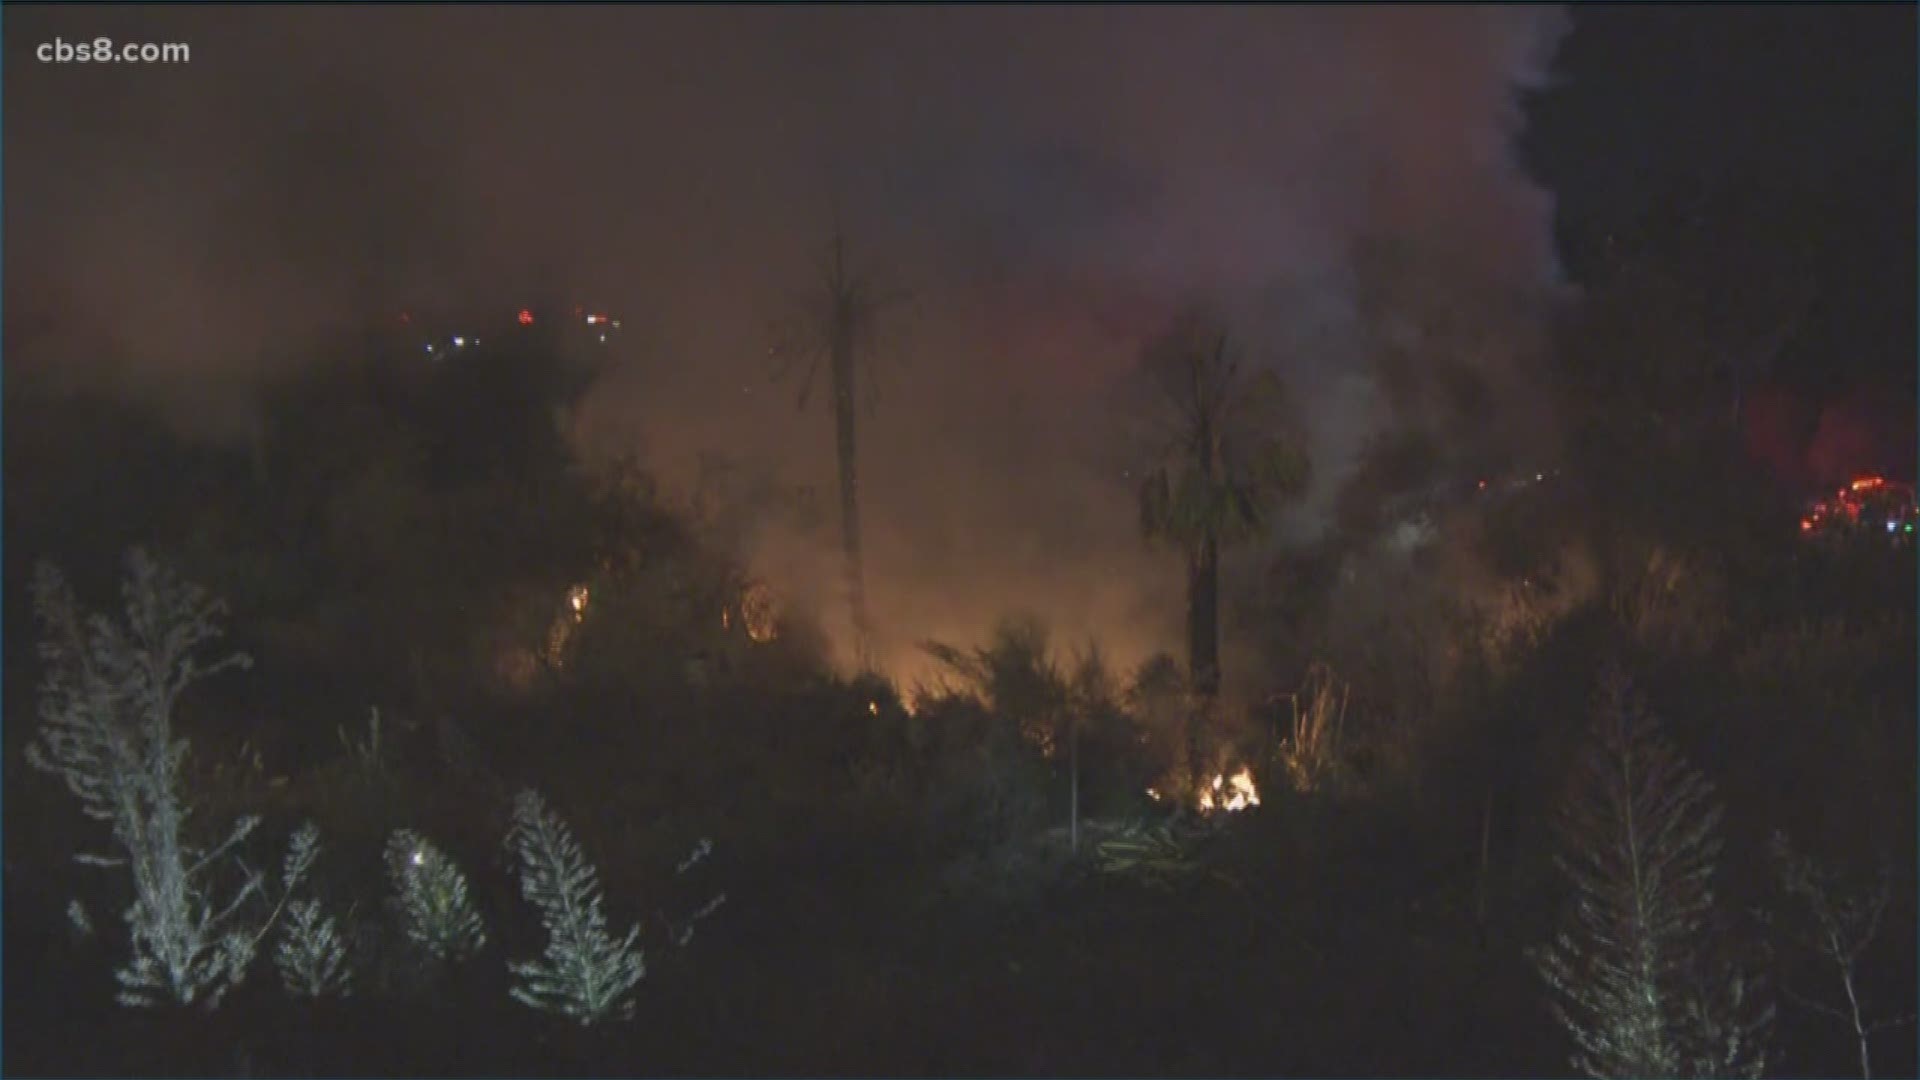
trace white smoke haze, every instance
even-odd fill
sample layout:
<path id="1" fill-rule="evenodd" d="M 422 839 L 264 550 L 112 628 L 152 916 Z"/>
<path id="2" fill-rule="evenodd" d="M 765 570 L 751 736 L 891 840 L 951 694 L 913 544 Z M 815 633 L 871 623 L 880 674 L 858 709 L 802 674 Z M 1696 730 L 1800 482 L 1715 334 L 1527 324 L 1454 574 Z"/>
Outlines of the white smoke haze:
<path id="1" fill-rule="evenodd" d="M 921 639 L 972 642 L 1009 611 L 1041 614 L 1064 646 L 1095 637 L 1123 664 L 1175 643 L 1183 605 L 1178 559 L 1139 540 L 1131 489 L 1112 451 L 1114 385 L 1176 305 L 1206 297 L 1232 315 L 1236 334 L 1285 372 L 1317 456 L 1312 510 L 1323 510 L 1364 443 L 1394 416 L 1372 374 L 1353 253 L 1381 236 L 1411 247 L 1431 273 L 1477 284 L 1494 359 L 1472 359 L 1520 385 L 1554 279 L 1549 200 L 1511 162 L 1516 86 L 1538 80 L 1563 25 L 1558 10 L 1517 8 L 712 9 L 705 8 L 10 9 L 6 14 L 6 320 L 59 313 L 8 365 L 118 386 L 211 438 L 238 431 L 247 393 L 303 337 L 404 305 L 506 304 L 530 289 L 560 290 L 622 313 L 627 353 L 586 407 L 583 436 L 596 449 L 638 449 L 648 467 L 686 491 L 702 454 L 722 453 L 788 488 L 813 487 L 824 511 L 811 531 L 772 519 L 753 539 L 757 570 L 839 621 L 832 430 L 821 395 L 798 411 L 795 384 L 771 382 L 769 326 L 811 279 L 837 203 L 859 259 L 914 296 L 890 327 L 875 410 L 861 421 L 861 464 L 872 604 L 892 670 L 906 675 Z M 35 44 L 98 37 L 190 43 L 190 65 L 107 67 L 37 63 Z"/>

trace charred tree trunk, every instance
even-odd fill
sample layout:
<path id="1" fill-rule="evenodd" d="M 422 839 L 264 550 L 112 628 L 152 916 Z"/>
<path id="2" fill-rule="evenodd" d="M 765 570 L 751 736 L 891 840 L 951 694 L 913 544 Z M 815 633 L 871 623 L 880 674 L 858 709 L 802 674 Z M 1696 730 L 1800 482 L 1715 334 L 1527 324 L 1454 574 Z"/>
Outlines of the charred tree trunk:
<path id="1" fill-rule="evenodd" d="M 1218 535 L 1210 522 L 1201 541 L 1190 550 L 1188 590 L 1189 683 L 1195 700 L 1189 711 L 1188 748 L 1189 766 L 1195 785 L 1204 783 L 1201 747 L 1203 728 L 1211 724 L 1220 686 L 1218 604 Z M 1199 364 L 1192 368 L 1193 415 L 1197 423 L 1195 445 L 1202 482 L 1210 487 L 1215 480 L 1219 455 L 1218 402 L 1211 400 Z"/>
<path id="2" fill-rule="evenodd" d="M 1194 693 L 1207 700 L 1218 696 L 1220 685 L 1218 603 L 1218 543 L 1210 537 L 1199 544 L 1190 556 L 1188 591 L 1188 640 L 1190 676 Z"/>
<path id="3" fill-rule="evenodd" d="M 860 313 L 844 285 L 844 273 L 836 241 L 835 264 L 836 291 L 830 357 L 835 423 L 842 538 L 848 593 L 858 661 L 863 668 L 870 665 L 870 623 L 865 602 L 857 475 L 857 399 L 855 345 Z"/>
<path id="4" fill-rule="evenodd" d="M 872 363 L 870 335 L 881 310 L 905 297 L 879 293 L 870 279 L 855 272 L 847 261 L 844 238 L 836 219 L 830 250 L 818 291 L 803 303 L 801 336 L 787 344 L 797 346 L 797 355 L 788 361 L 804 358 L 808 365 L 798 404 L 804 409 L 817 370 L 823 362 L 828 368 L 835 431 L 844 571 L 858 663 L 865 669 L 872 666 L 872 624 L 865 594 L 857 460 L 857 415 L 862 391 L 873 391 L 872 370 L 864 373 L 868 381 L 863 388 L 861 362 Z"/>
<path id="5" fill-rule="evenodd" d="M 1211 723 L 1220 686 L 1218 631 L 1218 549 L 1216 540 L 1209 536 L 1190 555 L 1188 589 L 1188 627 L 1189 675 L 1192 700 L 1187 711 L 1186 748 L 1190 778 L 1196 787 L 1204 783 L 1207 764 L 1203 752 L 1204 731 Z"/>

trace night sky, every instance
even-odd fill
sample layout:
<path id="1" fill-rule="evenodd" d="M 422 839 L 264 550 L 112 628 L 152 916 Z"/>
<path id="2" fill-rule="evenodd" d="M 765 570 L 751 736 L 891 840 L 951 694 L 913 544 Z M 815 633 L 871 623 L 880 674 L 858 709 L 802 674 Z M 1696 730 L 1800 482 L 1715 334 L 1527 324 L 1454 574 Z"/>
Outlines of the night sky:
<path id="1" fill-rule="evenodd" d="M 1904 452 L 1887 454 L 1911 471 L 1916 279 L 1915 150 L 1915 15 L 1911 5 L 1726 6 L 1707 19 L 1680 5 L 1586 9 L 1557 64 L 1566 89 L 1539 103 L 1521 146 L 1533 172 L 1556 192 L 1556 236 L 1568 276 L 1586 285 L 1605 278 L 1597 248 L 1606 236 L 1636 231 L 1686 236 L 1682 221 L 1706 222 L 1720 246 L 1718 274 L 1736 280 L 1747 267 L 1791 253 L 1793 272 L 1821 293 L 1811 332 L 1783 360 L 1778 378 L 1805 409 L 1854 393 L 1893 399 L 1906 423 Z M 1794 215 L 1812 218 L 1817 244 L 1796 247 Z"/>

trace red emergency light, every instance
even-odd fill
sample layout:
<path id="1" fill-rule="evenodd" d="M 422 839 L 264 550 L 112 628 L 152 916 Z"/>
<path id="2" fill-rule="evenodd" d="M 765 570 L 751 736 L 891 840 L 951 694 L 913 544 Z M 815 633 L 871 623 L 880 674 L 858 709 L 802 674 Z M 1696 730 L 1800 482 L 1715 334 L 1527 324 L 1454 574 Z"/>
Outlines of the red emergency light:
<path id="1" fill-rule="evenodd" d="M 534 320 L 532 312 L 528 309 L 520 309 L 517 318 L 520 325 L 531 325 Z"/>

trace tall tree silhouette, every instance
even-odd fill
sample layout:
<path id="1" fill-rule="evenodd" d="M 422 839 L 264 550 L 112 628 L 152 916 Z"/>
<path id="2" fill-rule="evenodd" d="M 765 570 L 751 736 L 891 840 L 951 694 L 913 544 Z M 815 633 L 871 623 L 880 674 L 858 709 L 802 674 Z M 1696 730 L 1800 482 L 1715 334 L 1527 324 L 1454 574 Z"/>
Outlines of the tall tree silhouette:
<path id="1" fill-rule="evenodd" d="M 1204 704 L 1210 704 L 1219 691 L 1219 553 L 1221 546 L 1254 538 L 1266 528 L 1272 510 L 1281 502 L 1304 492 L 1310 464 L 1301 443 L 1287 429 L 1284 390 L 1271 370 L 1250 370 L 1243 364 L 1226 328 L 1210 314 L 1195 308 L 1179 316 L 1171 330 L 1144 351 L 1143 368 L 1159 404 L 1158 463 L 1146 476 L 1139 491 L 1142 528 L 1148 539 L 1169 542 L 1186 554 L 1188 573 L 1187 631 L 1190 686 Z M 1189 730 L 1189 756 L 1197 752 L 1197 731 Z"/>
<path id="2" fill-rule="evenodd" d="M 856 640 L 856 653 L 863 668 L 871 663 L 871 620 L 866 606 L 860 522 L 857 453 L 858 402 L 863 384 L 870 407 L 874 398 L 873 357 L 878 318 L 886 309 L 906 300 L 906 293 L 883 289 L 872 276 L 854 269 L 847 256 L 845 235 L 837 219 L 816 286 L 798 299 L 796 312 L 778 328 L 771 353 L 781 364 L 776 378 L 783 378 L 804 365 L 797 404 L 804 410 L 823 361 L 828 369 L 836 437 L 841 528 L 849 602 Z"/>

